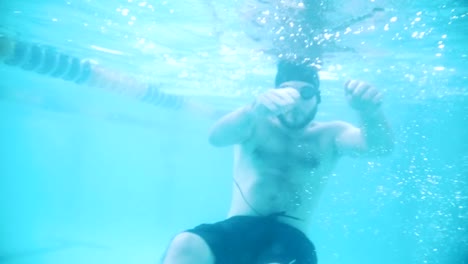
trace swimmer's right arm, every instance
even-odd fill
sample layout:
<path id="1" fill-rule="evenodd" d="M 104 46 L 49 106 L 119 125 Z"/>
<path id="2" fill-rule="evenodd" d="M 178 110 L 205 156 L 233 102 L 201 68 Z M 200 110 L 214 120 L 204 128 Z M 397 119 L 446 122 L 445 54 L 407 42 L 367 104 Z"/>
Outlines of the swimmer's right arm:
<path id="1" fill-rule="evenodd" d="M 254 125 L 256 117 L 257 117 L 253 110 L 253 105 L 249 105 L 238 109 L 226 115 L 219 120 L 212 128 L 210 132 L 209 139 L 210 144 L 219 147 L 231 145 L 241 143 L 249 139 L 254 131 Z"/>
<path id="2" fill-rule="evenodd" d="M 255 129 L 255 125 L 259 119 L 265 118 L 271 116 L 276 116 L 289 110 L 300 97 L 299 93 L 295 89 L 289 88 L 283 88 L 279 89 L 272 89 L 262 94 L 260 94 L 252 104 L 238 109 L 223 117 L 215 124 L 210 133 L 209 140 L 212 145 L 217 146 L 226 146 L 235 144 L 239 144 L 246 141 L 252 136 Z"/>

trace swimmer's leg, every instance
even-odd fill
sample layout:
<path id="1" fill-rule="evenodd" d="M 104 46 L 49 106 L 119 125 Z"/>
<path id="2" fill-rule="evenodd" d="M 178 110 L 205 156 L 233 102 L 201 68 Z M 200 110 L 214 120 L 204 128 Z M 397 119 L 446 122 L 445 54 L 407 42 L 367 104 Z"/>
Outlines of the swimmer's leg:
<path id="1" fill-rule="evenodd" d="M 199 236 L 195 234 L 187 232 L 183 232 L 176 236 L 172 241 L 169 246 L 163 259 L 162 264 L 214 264 L 215 260 L 214 256 L 210 248 L 206 242 Z"/>

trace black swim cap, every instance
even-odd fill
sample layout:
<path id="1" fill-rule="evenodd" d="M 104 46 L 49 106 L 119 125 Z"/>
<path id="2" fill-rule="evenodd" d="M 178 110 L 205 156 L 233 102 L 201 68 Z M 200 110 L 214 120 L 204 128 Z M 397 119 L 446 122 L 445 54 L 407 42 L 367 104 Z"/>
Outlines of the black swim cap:
<path id="1" fill-rule="evenodd" d="M 283 82 L 296 81 L 305 82 L 311 84 L 310 89 L 313 91 L 301 91 L 301 97 L 303 92 L 307 93 L 311 92 L 317 94 L 318 104 L 321 100 L 321 97 L 319 87 L 320 85 L 318 73 L 318 69 L 313 65 L 309 62 L 305 60 L 301 61 L 297 60 L 287 60 L 283 59 L 278 62 L 276 78 L 275 79 L 275 87 L 279 88 Z"/>
<path id="2" fill-rule="evenodd" d="M 283 83 L 289 81 L 300 81 L 310 83 L 318 88 L 320 84 L 318 74 L 318 69 L 309 62 L 307 61 L 291 60 L 287 60 L 283 59 L 278 61 L 277 72 L 275 80 L 275 87 L 279 87 Z"/>

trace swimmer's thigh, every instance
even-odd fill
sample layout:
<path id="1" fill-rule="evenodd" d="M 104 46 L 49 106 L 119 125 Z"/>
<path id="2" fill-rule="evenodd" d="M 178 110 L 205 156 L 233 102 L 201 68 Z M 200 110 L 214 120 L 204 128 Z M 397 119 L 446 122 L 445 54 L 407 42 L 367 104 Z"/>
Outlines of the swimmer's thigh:
<path id="1" fill-rule="evenodd" d="M 162 264 L 215 264 L 215 260 L 210 248 L 203 238 L 196 234 L 188 232 L 183 232 L 176 236 L 171 242 L 169 246 L 165 255 Z"/>

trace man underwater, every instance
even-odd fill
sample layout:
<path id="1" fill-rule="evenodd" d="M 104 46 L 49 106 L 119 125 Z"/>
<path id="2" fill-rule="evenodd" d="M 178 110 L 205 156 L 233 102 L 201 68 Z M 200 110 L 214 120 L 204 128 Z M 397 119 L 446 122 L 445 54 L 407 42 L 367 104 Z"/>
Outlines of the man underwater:
<path id="1" fill-rule="evenodd" d="M 209 140 L 212 145 L 220 147 L 234 145 L 234 173 L 233 191 L 231 207 L 226 220 L 211 224 L 203 224 L 179 234 L 173 239 L 166 253 L 163 264 L 179 264 L 192 263 L 196 264 L 213 263 L 225 264 L 282 263 L 309 264 L 318 263 L 314 245 L 307 235 L 312 219 L 312 214 L 331 172 L 339 158 L 344 155 L 357 156 L 380 156 L 391 153 L 393 146 L 393 140 L 391 130 L 381 109 L 382 95 L 377 89 L 364 82 L 353 80 L 347 81 L 344 86 L 345 96 L 349 104 L 357 113 L 361 122 L 359 128 L 343 121 L 319 122 L 314 121 L 321 98 L 318 73 L 317 69 L 306 61 L 288 60 L 280 60 L 278 66 L 274 88 L 258 96 L 253 103 L 240 108 L 226 115 L 216 122 L 209 135 Z"/>

